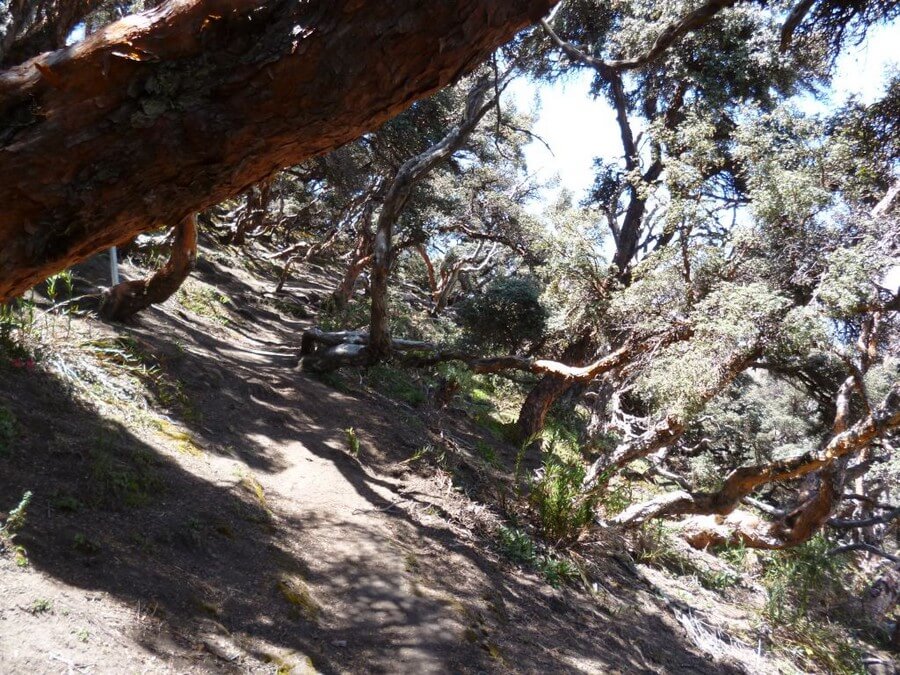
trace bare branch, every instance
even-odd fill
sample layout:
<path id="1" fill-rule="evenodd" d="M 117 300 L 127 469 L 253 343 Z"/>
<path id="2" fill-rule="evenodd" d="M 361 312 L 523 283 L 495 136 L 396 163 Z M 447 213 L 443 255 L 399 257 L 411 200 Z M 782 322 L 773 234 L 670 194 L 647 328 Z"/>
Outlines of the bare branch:
<path id="1" fill-rule="evenodd" d="M 895 563 L 900 563 L 900 557 L 888 553 L 872 545 L 864 543 L 853 543 L 839 546 L 829 551 L 827 555 L 832 556 L 844 553 L 858 551 L 864 551 L 887 559 Z"/>
<path id="2" fill-rule="evenodd" d="M 676 492 L 626 509 L 613 522 L 623 525 L 637 524 L 651 518 L 666 516 L 694 514 L 709 514 L 726 515 L 734 511 L 739 502 L 760 486 L 772 482 L 781 482 L 802 477 L 832 466 L 839 459 L 854 454 L 865 448 L 877 438 L 900 425 L 900 384 L 896 384 L 879 407 L 868 416 L 848 429 L 837 434 L 819 451 L 810 451 L 793 458 L 736 469 L 727 477 L 723 486 L 719 491 L 712 493 Z"/>
<path id="3" fill-rule="evenodd" d="M 637 69 L 659 57 L 679 39 L 688 33 L 706 26 L 714 18 L 717 13 L 736 4 L 737 0 L 713 0 L 665 27 L 659 34 L 650 50 L 639 56 L 624 59 L 607 61 L 588 55 L 570 43 L 563 40 L 555 33 L 546 20 L 541 20 L 541 25 L 555 44 L 572 58 L 598 70 L 606 78 L 610 72 Z"/>

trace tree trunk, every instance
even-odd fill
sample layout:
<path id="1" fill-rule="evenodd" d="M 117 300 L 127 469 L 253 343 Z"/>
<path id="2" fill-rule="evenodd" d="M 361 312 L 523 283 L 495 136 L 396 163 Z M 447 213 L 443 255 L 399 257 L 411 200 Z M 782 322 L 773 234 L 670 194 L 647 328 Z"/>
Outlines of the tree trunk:
<path id="1" fill-rule="evenodd" d="M 447 0 L 442 2 L 351 0 L 328 2 L 263 2 L 259 0 L 181 0 L 117 21 L 72 47 L 47 53 L 0 73 L 0 296 L 0 301 L 14 297 L 48 276 L 136 234 L 164 226 L 235 195 L 277 170 L 343 145 L 469 71 L 522 28 L 538 20 L 553 4 L 552 0 Z"/>
<path id="2" fill-rule="evenodd" d="M 424 244 L 418 244 L 413 248 L 418 252 L 426 267 L 427 278 L 429 286 L 429 290 L 433 299 L 438 295 L 438 287 L 433 263 L 432 262 Z"/>
<path id="3" fill-rule="evenodd" d="M 434 301 L 434 305 L 430 313 L 435 317 L 441 314 L 447 307 L 449 303 L 451 293 L 459 280 L 460 274 L 463 268 L 463 262 L 461 261 L 454 265 L 446 276 L 442 275 L 442 281 L 439 288 L 433 297 Z"/>
<path id="4" fill-rule="evenodd" d="M 405 206 L 413 186 L 464 145 L 466 140 L 495 101 L 508 82 L 498 81 L 507 78 L 510 70 L 503 77 L 493 81 L 482 79 L 474 84 L 468 93 L 466 107 L 462 121 L 439 141 L 423 152 L 405 161 L 398 170 L 386 195 L 378 218 L 373 246 L 373 268 L 370 286 L 371 305 L 368 355 L 370 363 L 376 363 L 389 357 L 391 353 L 391 341 L 388 311 L 388 279 L 395 252 L 392 242 L 394 226 Z M 494 95 L 486 101 L 486 93 L 492 83 Z"/>
<path id="5" fill-rule="evenodd" d="M 344 309 L 349 303 L 358 279 L 362 272 L 368 267 L 372 260 L 372 255 L 367 255 L 363 257 L 353 260 L 347 268 L 341 281 L 330 297 L 333 306 L 338 309 Z"/>
<path id="6" fill-rule="evenodd" d="M 392 255 L 391 246 L 393 225 L 399 211 L 385 204 L 379 217 L 373 248 L 372 265 L 372 272 L 370 284 L 370 326 L 369 359 L 371 364 L 389 358 L 391 351 L 391 341 L 388 312 L 388 284 Z M 405 202 L 409 191 L 407 188 L 399 202 Z"/>
<path id="7" fill-rule="evenodd" d="M 517 422 L 517 435 L 522 442 L 535 438 L 543 429 L 547 415 L 554 402 L 568 390 L 573 384 L 573 380 L 556 374 L 548 374 L 543 377 L 529 393 L 521 408 Z M 567 347 L 562 356 L 561 361 L 565 363 L 573 363 L 580 366 L 585 362 L 589 355 L 591 344 L 590 336 L 583 336 Z"/>
<path id="8" fill-rule="evenodd" d="M 245 244 L 247 234 L 256 231 L 262 224 L 265 219 L 271 192 L 272 178 L 270 177 L 250 189 L 247 193 L 245 209 L 239 218 L 230 242 L 233 246 L 241 246 Z"/>
<path id="9" fill-rule="evenodd" d="M 116 321 L 123 321 L 151 305 L 163 302 L 173 295 L 188 276 L 195 264 L 197 245 L 197 232 L 195 216 L 188 216 L 176 228 L 170 257 L 166 264 L 148 280 L 125 281 L 111 288 L 104 300 L 100 311 L 104 318 Z"/>
<path id="10" fill-rule="evenodd" d="M 527 396 L 521 408 L 517 422 L 517 431 L 519 439 L 523 442 L 533 439 L 543 430 L 547 415 L 554 402 L 573 385 L 572 381 L 564 377 L 553 374 L 547 374 L 531 390 Z"/>

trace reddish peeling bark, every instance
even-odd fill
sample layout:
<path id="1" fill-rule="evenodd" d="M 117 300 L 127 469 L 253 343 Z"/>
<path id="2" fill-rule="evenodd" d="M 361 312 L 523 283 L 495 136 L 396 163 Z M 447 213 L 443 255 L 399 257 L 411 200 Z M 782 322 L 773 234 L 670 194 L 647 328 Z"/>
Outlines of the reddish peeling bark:
<path id="1" fill-rule="evenodd" d="M 123 321 L 149 306 L 163 302 L 175 293 L 188 276 L 195 264 L 197 248 L 197 230 L 195 216 L 188 216 L 176 228 L 170 257 L 166 264 L 149 279 L 128 281 L 120 283 L 111 289 L 105 299 L 100 311 L 105 318 L 116 321 Z"/>
<path id="2" fill-rule="evenodd" d="M 158 228 L 235 195 L 277 170 L 337 147 L 370 130 L 471 69 L 522 28 L 538 20 L 553 4 L 552 0 L 449 0 L 441 2 L 348 0 L 302 2 L 264 2 L 260 0 L 173 0 L 155 9 L 117 21 L 75 46 L 44 54 L 0 74 L 0 236 L 0 301 L 14 297 L 49 275 L 140 232 Z"/>
<path id="3" fill-rule="evenodd" d="M 365 254 L 360 257 L 356 257 L 350 262 L 345 271 L 341 281 L 329 298 L 333 306 L 338 309 L 343 309 L 348 305 L 352 297 L 358 279 L 364 270 L 371 264 L 372 258 L 372 254 Z"/>
<path id="4" fill-rule="evenodd" d="M 568 378 L 557 374 L 547 374 L 533 387 L 527 396 L 520 410 L 516 425 L 517 433 L 520 440 L 525 441 L 536 437 L 543 429 L 548 412 L 552 406 L 574 383 Z M 564 363 L 573 363 L 579 366 L 590 356 L 592 341 L 588 334 L 575 341 L 566 348 L 560 360 Z"/>

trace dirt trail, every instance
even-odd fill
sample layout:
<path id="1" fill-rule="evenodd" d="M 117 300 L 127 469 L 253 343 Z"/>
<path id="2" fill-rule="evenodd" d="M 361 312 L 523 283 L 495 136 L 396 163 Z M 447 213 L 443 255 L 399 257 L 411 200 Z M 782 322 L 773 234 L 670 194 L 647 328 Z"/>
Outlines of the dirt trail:
<path id="1" fill-rule="evenodd" d="M 28 488 L 36 494 L 27 525 L 18 538 L 27 566 L 9 549 L 0 554 L 0 673 L 214 672 L 352 673 L 533 672 L 723 673 L 741 671 L 701 656 L 666 609 L 626 571 L 611 570 L 609 584 L 616 596 L 594 597 L 569 589 L 557 590 L 500 558 L 481 535 L 470 530 L 458 515 L 476 507 L 442 475 L 412 472 L 403 462 L 428 440 L 427 426 L 411 409 L 385 400 L 342 393 L 293 369 L 299 324 L 250 299 L 263 297 L 265 283 L 244 271 L 206 262 L 199 276 L 232 298 L 229 326 L 171 305 L 147 312 L 137 326 L 116 328 L 78 319 L 93 341 L 125 337 L 154 358 L 179 386 L 193 414 L 160 413 L 152 403 L 129 418 L 113 403 L 80 404 L 52 363 L 28 373 L 0 365 L 0 401 L 15 414 L 19 431 L 14 449 L 0 458 L 0 494 L 6 509 Z M 346 429 L 354 428 L 361 444 L 357 458 L 352 455 Z M 324 291 L 326 280 L 306 279 L 306 292 Z"/>

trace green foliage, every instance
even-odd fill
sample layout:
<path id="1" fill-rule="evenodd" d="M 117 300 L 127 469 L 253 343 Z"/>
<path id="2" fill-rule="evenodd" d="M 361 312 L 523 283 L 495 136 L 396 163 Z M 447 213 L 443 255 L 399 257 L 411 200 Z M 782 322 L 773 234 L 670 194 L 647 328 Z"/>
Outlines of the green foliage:
<path id="1" fill-rule="evenodd" d="M 200 415 L 186 394 L 182 383 L 170 375 L 165 369 L 162 362 L 138 340 L 125 334 L 110 338 L 97 338 L 81 345 L 92 351 L 101 363 L 107 367 L 121 371 L 135 378 L 150 389 L 161 406 L 170 410 L 176 410 L 186 420 L 197 421 Z"/>
<path id="2" fill-rule="evenodd" d="M 428 399 L 423 386 L 416 373 L 403 369 L 384 364 L 379 364 L 368 369 L 366 377 L 369 384 L 380 392 L 391 398 L 402 401 L 414 407 L 421 405 Z"/>
<path id="3" fill-rule="evenodd" d="M 649 257 L 635 267 L 632 281 L 627 287 L 612 295 L 606 319 L 611 325 L 619 326 L 635 332 L 656 332 L 666 329 L 689 312 L 689 300 L 684 276 L 674 252 L 664 250 Z"/>
<path id="4" fill-rule="evenodd" d="M 878 298 L 872 282 L 880 277 L 885 263 L 875 258 L 873 243 L 867 242 L 854 247 L 837 249 L 828 257 L 826 270 L 818 290 L 818 298 L 824 305 L 829 316 L 836 318 L 849 318 L 862 312 Z"/>
<path id="5" fill-rule="evenodd" d="M 579 575 L 577 567 L 570 561 L 564 558 L 558 558 L 551 555 L 548 555 L 539 557 L 537 565 L 539 571 L 548 583 L 555 588 L 561 585 L 571 583 L 577 579 Z"/>
<path id="6" fill-rule="evenodd" d="M 187 283 L 179 289 L 176 296 L 177 300 L 183 307 L 196 314 L 210 319 L 216 323 L 227 326 L 230 320 L 226 307 L 231 304 L 231 300 L 225 295 L 213 288 L 202 284 L 195 284 Z"/>
<path id="7" fill-rule="evenodd" d="M 821 532 L 800 545 L 790 549 L 775 551 L 765 559 L 762 580 L 768 594 L 763 613 L 774 628 L 779 648 L 811 668 L 824 668 L 825 672 L 852 675 L 865 672 L 860 651 L 829 623 L 828 616 L 830 611 L 847 599 L 846 578 L 848 571 L 845 559 L 828 554 L 833 545 Z"/>
<path id="8" fill-rule="evenodd" d="M 594 491 L 598 494 L 598 503 L 603 509 L 606 517 L 614 517 L 623 511 L 635 501 L 631 481 L 618 475 L 612 475 L 607 472 L 598 477 L 597 483 Z"/>
<path id="9" fill-rule="evenodd" d="M 12 537 L 24 527 L 26 520 L 28 507 L 31 503 L 33 495 L 31 491 L 26 491 L 17 506 L 10 511 L 8 517 L 0 530 L 0 534 Z"/>
<path id="10" fill-rule="evenodd" d="M 51 506 L 54 508 L 64 512 L 76 513 L 84 509 L 85 506 L 83 502 L 73 495 L 66 493 L 58 493 L 51 499 Z"/>
<path id="11" fill-rule="evenodd" d="M 498 543 L 503 554 L 514 562 L 537 570 L 551 586 L 557 587 L 562 584 L 571 582 L 578 578 L 578 571 L 574 564 L 568 560 L 549 553 L 541 554 L 531 537 L 524 530 L 506 526 L 501 526 L 497 533 Z"/>
<path id="12" fill-rule="evenodd" d="M 867 105 L 851 98 L 844 107 L 836 112 L 832 119 L 831 163 L 846 176 L 844 189 L 854 199 L 865 202 L 879 201 L 895 179 L 896 159 L 900 153 L 900 73 L 895 69 L 881 99 Z"/>
<path id="13" fill-rule="evenodd" d="M 540 288 L 533 279 L 520 277 L 508 277 L 493 280 L 482 293 L 461 304 L 458 309 L 459 320 L 466 332 L 466 338 L 482 349 L 503 352 L 516 352 L 526 345 L 539 340 L 545 329 L 548 313 L 540 301 Z"/>
<path id="14" fill-rule="evenodd" d="M 46 283 L 47 295 L 51 302 L 56 303 L 61 290 L 67 297 L 71 297 L 74 285 L 74 279 L 71 270 L 65 270 L 47 278 Z"/>
<path id="15" fill-rule="evenodd" d="M 502 551 L 512 561 L 525 564 L 531 564 L 536 558 L 536 554 L 534 542 L 528 534 L 524 530 L 502 526 L 498 529 L 498 541 Z"/>
<path id="16" fill-rule="evenodd" d="M 31 491 L 26 491 L 17 505 L 9 513 L 5 522 L 0 527 L 0 550 L 2 550 L 2 544 L 6 542 L 13 542 L 16 534 L 23 529 L 26 523 L 27 511 L 31 503 L 33 495 Z M 27 567 L 29 563 L 27 552 L 23 546 L 14 544 L 11 548 L 13 553 L 15 562 L 18 567 L 23 568 Z"/>
<path id="17" fill-rule="evenodd" d="M 545 451 L 571 462 L 576 462 L 582 459 L 581 437 L 586 421 L 585 417 L 577 410 L 564 411 L 556 410 L 546 417 L 544 428 L 541 434 Z"/>
<path id="18" fill-rule="evenodd" d="M 788 654 L 808 672 L 824 672 L 830 675 L 866 675 L 870 672 L 867 668 L 863 659 L 864 655 L 839 629 L 825 621 L 818 621 L 799 616 L 790 623 L 777 626 L 774 635 L 778 651 Z"/>
<path id="19" fill-rule="evenodd" d="M 346 330 L 355 330 L 367 326 L 369 321 L 369 302 L 354 297 L 345 306 L 338 306 L 332 301 L 325 301 L 316 321 L 322 329 L 327 331 Z"/>
<path id="20" fill-rule="evenodd" d="M 788 311 L 788 300 L 762 283 L 737 284 L 725 283 L 720 285 L 697 305 L 693 320 L 695 337 L 688 341 L 673 343 L 659 352 L 647 370 L 638 379 L 638 391 L 659 407 L 684 418 L 692 417 L 705 405 L 711 394 L 719 391 L 721 379 L 729 377 L 727 364 L 742 354 L 747 357 L 777 336 L 780 318 Z"/>
<path id="21" fill-rule="evenodd" d="M 756 464 L 795 455 L 814 448 L 821 433 L 825 433 L 830 420 L 823 420 L 814 402 L 800 390 L 781 379 L 762 372 L 740 376 L 728 389 L 706 406 L 702 422 L 692 428 L 691 437 L 706 439 L 705 448 L 689 460 L 692 483 L 707 490 L 717 489 L 728 472 L 737 465 L 747 463 Z"/>
<path id="22" fill-rule="evenodd" d="M 498 464 L 497 456 L 494 449 L 491 445 L 480 440 L 476 440 L 476 450 L 481 457 L 488 465 L 496 467 Z"/>
<path id="23" fill-rule="evenodd" d="M 690 458 L 689 463 L 691 484 L 700 489 L 711 492 L 715 491 L 721 488 L 724 480 L 724 475 L 721 467 L 710 453 L 704 453 L 694 457 Z"/>
<path id="24" fill-rule="evenodd" d="M 585 495 L 581 488 L 585 473 L 584 465 L 576 461 L 564 461 L 554 454 L 545 452 L 542 468 L 537 479 L 532 481 L 529 501 L 536 511 L 538 528 L 544 538 L 557 543 L 570 543 L 576 540 L 579 535 L 592 521 L 597 497 Z"/>
<path id="25" fill-rule="evenodd" d="M 33 358 L 34 353 L 35 331 L 35 308 L 33 302 L 20 298 L 6 303 L 0 303 L 0 356 L 4 356 L 12 360 Z"/>
<path id="26" fill-rule="evenodd" d="M 348 450 L 353 457 L 358 458 L 360 451 L 360 442 L 357 434 L 355 428 L 351 427 L 344 430 L 345 432 L 346 439 Z"/>
<path id="27" fill-rule="evenodd" d="M 817 534 L 806 542 L 793 548 L 775 552 L 766 563 L 763 579 L 768 595 L 765 611 L 767 618 L 775 624 L 791 623 L 807 615 L 813 604 L 820 611 L 825 611 L 842 592 L 845 563 L 840 556 L 827 555 L 832 546 L 823 534 Z"/>
<path id="28" fill-rule="evenodd" d="M 464 395 L 475 396 L 475 391 L 478 390 L 483 379 L 477 376 L 466 366 L 453 362 L 446 362 L 438 365 L 436 369 L 437 373 L 446 380 L 448 384 Z M 486 396 L 487 400 L 491 397 Z"/>
<path id="29" fill-rule="evenodd" d="M 771 224 L 790 222 L 803 223 L 830 204 L 833 195 L 822 180 L 825 170 L 826 155 L 821 144 L 808 142 L 814 138 L 821 138 L 824 129 L 820 121 L 806 117 L 791 107 L 784 106 L 767 113 L 763 113 L 750 119 L 737 130 L 738 146 L 737 155 L 750 169 L 747 177 L 754 213 L 761 222 Z"/>

